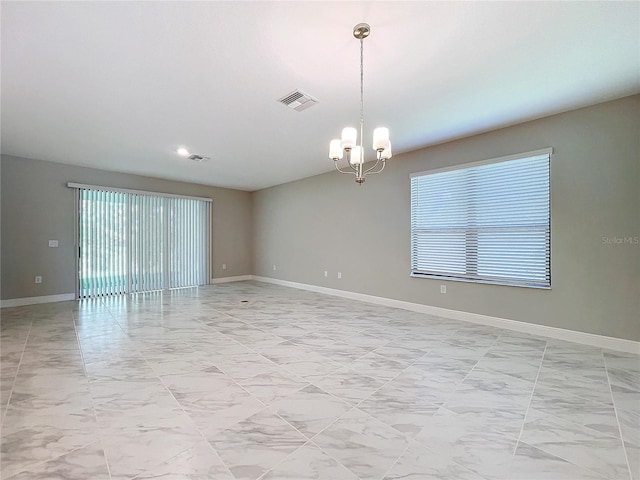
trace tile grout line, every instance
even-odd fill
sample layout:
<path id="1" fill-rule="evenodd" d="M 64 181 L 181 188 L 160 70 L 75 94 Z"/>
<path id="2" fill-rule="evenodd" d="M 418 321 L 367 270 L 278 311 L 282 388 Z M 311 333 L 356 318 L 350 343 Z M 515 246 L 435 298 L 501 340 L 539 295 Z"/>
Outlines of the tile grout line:
<path id="1" fill-rule="evenodd" d="M 83 449 L 96 443 L 98 443 L 98 439 L 93 441 L 82 445 L 48 459 L 36 462 L 36 463 L 28 465 L 28 466 L 12 474 L 8 477 L 2 477 L 2 480 L 10 480 L 20 474 L 27 472 L 31 469 L 36 468 L 59 459 L 65 456 Z"/>
<path id="2" fill-rule="evenodd" d="M 138 348 L 138 352 L 144 360 L 147 365 L 152 371 L 165 389 L 173 399 L 194 428 L 198 433 L 202 439 L 214 453 L 220 461 L 222 465 L 226 468 L 232 478 L 235 478 L 231 471 L 218 452 L 214 448 L 188 413 L 180 403 L 172 392 L 148 361 L 143 353 Z M 170 457 L 153 467 L 153 469 L 169 461 L 194 447 L 193 445 L 175 455 Z M 134 476 L 134 479 L 145 473 L 148 472 L 143 472 Z"/>
<path id="3" fill-rule="evenodd" d="M 270 473 L 282 464 L 297 452 L 304 447 L 313 443 L 307 438 L 304 444 L 298 447 L 289 454 L 275 465 L 271 467 L 259 476 L 256 480 L 262 480 Z M 279 415 L 276 414 L 280 419 Z"/>
<path id="4" fill-rule="evenodd" d="M 54 461 L 64 456 L 80 450 L 92 445 L 98 441 L 94 441 L 72 449 L 59 455 L 55 455 L 54 457 L 29 465 L 21 470 L 13 474 L 9 477 L 7 477 L 7 480 L 31 469 L 36 468 L 47 463 Z M 20 366 L 27 345 L 31 330 L 33 326 L 33 320 L 32 318 L 29 328 L 25 342 L 24 348 L 19 362 L 19 366 Z M 74 333 L 76 333 L 76 342 L 78 342 L 76 329 L 75 328 L 75 323 L 73 320 L 73 311 L 70 312 L 72 318 L 71 319 L 74 326 Z M 18 373 L 19 367 L 16 372 L 16 379 Z M 82 352 L 80 348 L 79 349 L 82 357 Z M 8 410 L 8 406 L 10 399 L 7 405 L 7 412 Z M 83 363 L 83 371 L 84 369 L 84 361 Z M 13 392 L 13 385 L 12 387 L 12 394 Z M 111 478 L 110 472 L 109 477 Z M 14 382 L 15 384 L 15 377 Z M 106 457 L 105 462 L 106 464 Z M 108 464 L 107 469 L 108 471 Z M 85 376 L 86 379 L 86 373 Z M 5 413 L 6 416 L 6 410 Z"/>
<path id="5" fill-rule="evenodd" d="M 407 452 L 411 446 L 410 442 L 407 442 L 407 446 L 405 448 L 402 452 L 384 473 L 381 478 L 383 479 L 387 478 L 387 475 L 391 472 L 398 462 Z"/>
<path id="6" fill-rule="evenodd" d="M 503 334 L 504 333 L 500 333 L 479 359 L 477 360 L 461 381 L 456 384 L 454 389 L 449 393 L 445 396 L 445 400 L 443 401 L 441 406 L 439 407 L 438 412 L 442 408 L 446 408 L 445 405 L 447 402 L 456 391 L 460 387 L 473 371 L 489 351 L 496 343 Z M 470 349 L 467 347 L 461 347 L 463 348 Z M 433 415 L 437 415 L 437 412 Z"/>
<path id="7" fill-rule="evenodd" d="M 95 403 L 90 385 L 89 377 L 87 372 L 84 354 L 77 327 L 72 313 L 72 322 L 78 347 L 82 360 L 83 369 L 91 402 L 93 414 L 96 423 L 96 427 L 108 474 L 110 479 L 112 478 L 111 471 L 105 447 L 101 429 L 98 420 L 98 416 L 95 407 Z M 110 316 L 115 320 L 112 313 L 107 307 Z M 100 298 L 100 302 L 106 307 L 103 300 Z"/>
<path id="8" fill-rule="evenodd" d="M 455 389 L 446 397 L 449 398 L 466 379 L 471 373 L 482 359 L 496 343 L 503 334 L 504 333 L 500 333 L 488 348 L 484 354 L 478 359 L 474 365 L 460 382 L 456 384 Z M 403 432 L 397 431 L 407 439 L 409 444 L 405 450 L 396 460 L 390 469 L 384 475 L 388 474 L 398 461 L 406 452 L 409 448 L 411 442 L 415 442 L 423 448 L 429 449 L 423 443 Z M 481 475 L 477 472 L 465 466 L 454 460 L 453 463 L 467 470 L 472 472 L 480 477 Z M 435 413 L 430 417 L 433 418 L 441 408 L 445 408 L 446 400 L 445 400 Z M 365 413 L 378 421 L 382 422 L 372 415 L 366 412 Z M 453 337 L 457 331 L 448 337 L 445 341 Z M 422 356 L 421 358 L 427 357 L 430 352 Z M 411 365 L 415 364 L 420 359 L 416 359 Z M 468 347 L 460 347 L 462 348 L 469 349 Z M 456 346 L 451 344 L 449 345 Z"/>
<path id="9" fill-rule="evenodd" d="M 532 402 L 535 391 L 542 367 L 548 346 L 548 342 L 546 342 L 545 346 L 540 362 L 537 373 L 526 410 L 522 421 L 522 425 L 514 448 L 513 455 L 514 456 L 521 439 L 525 426 L 527 416 L 531 407 Z"/>
<path id="10" fill-rule="evenodd" d="M 600 472 L 596 471 L 589 467 L 583 465 L 579 465 L 574 462 L 569 460 L 563 456 L 557 453 L 553 453 L 550 451 L 548 451 L 546 447 L 541 445 L 533 445 L 518 439 L 518 443 L 523 443 L 534 448 L 554 457 L 566 462 L 572 465 L 598 475 L 602 475 Z M 616 438 L 606 433 L 594 430 L 587 426 L 579 424 L 571 420 L 565 420 L 558 417 L 555 414 L 549 413 L 544 414 L 553 418 L 558 419 L 570 424 L 575 425 L 586 430 L 595 432 L 596 434 L 603 435 L 610 438 Z M 521 432 L 522 435 L 524 428 L 524 421 L 523 426 Z M 561 392 L 561 390 L 553 389 L 554 391 Z M 542 362 L 541 364 L 540 371 L 542 370 Z M 621 445 L 624 451 L 624 444 Z M 547 349 L 545 346 L 545 353 Z M 544 354 L 543 357 L 544 360 Z M 528 414 L 528 408 L 527 411 Z M 525 418 L 526 421 L 526 415 Z"/>
<path id="11" fill-rule="evenodd" d="M 4 423 L 4 420 L 8 412 L 15 385 L 26 349 L 33 324 L 33 317 L 31 319 L 27 333 L 17 366 L 15 375 L 11 384 L 11 389 L 7 401 L 5 410 L 2 417 L 2 421 L 0 423 L 0 427 L 2 427 Z"/>
<path id="12" fill-rule="evenodd" d="M 316 444 L 313 439 L 338 422 L 343 417 L 347 415 L 350 411 L 356 410 L 377 422 L 389 428 L 398 435 L 402 436 L 409 445 L 403 450 L 402 454 L 397 457 L 390 468 L 392 468 L 404 454 L 408 450 L 411 441 L 416 441 L 414 439 L 405 433 L 398 430 L 384 422 L 378 419 L 369 413 L 358 408 L 361 404 L 399 376 L 407 369 L 416 363 L 421 359 L 429 355 L 434 347 L 431 347 L 421 356 L 413 360 L 394 376 L 386 381 L 369 395 L 354 405 L 342 399 L 313 383 L 310 383 L 324 392 L 351 407 L 350 409 L 338 417 L 328 425 L 311 437 L 309 441 L 332 459 L 352 473 L 351 469 L 345 467 L 342 463 Z M 502 331 L 487 349 L 485 353 L 478 360 L 463 379 L 458 385 L 462 383 L 489 350 L 498 340 L 502 334 Z M 439 341 L 440 344 L 449 342 L 446 341 L 454 337 L 458 330 L 455 330 L 445 338 Z M 364 356 L 374 351 L 378 348 L 385 346 L 392 342 L 391 340 L 384 345 L 375 348 L 371 350 L 367 350 L 362 356 Z M 356 373 L 363 376 L 368 376 L 363 373 L 355 370 L 353 371 Z M 276 413 L 277 416 L 281 418 L 287 423 L 289 422 Z M 326 377 L 336 372 L 332 372 L 321 377 Z M 473 350 L 466 347 L 460 347 L 469 350 Z M 295 430 L 299 431 L 296 427 L 292 425 Z M 347 366 L 343 366 L 342 368 L 349 367 Z M 365 328 L 362 332 L 366 332 Z M 300 432 L 303 436 L 307 436 Z M 422 446 L 420 442 L 417 443 Z M 381 356 L 386 359 L 387 357 Z M 449 345 L 456 346 L 451 344 Z"/>
<path id="13" fill-rule="evenodd" d="M 282 463 L 305 445 L 310 444 L 314 446 L 330 458 L 350 472 L 357 476 L 354 472 L 333 456 L 327 452 L 314 442 L 313 443 L 313 439 L 323 432 L 336 423 L 342 418 L 352 411 L 357 410 L 373 418 L 377 421 L 381 420 L 376 419 L 367 413 L 360 410 L 354 405 L 344 400 L 329 392 L 312 382 L 290 370 L 284 365 L 277 364 L 276 362 L 264 356 L 258 352 L 254 350 L 249 347 L 248 348 L 261 356 L 271 362 L 278 367 L 284 369 L 288 372 L 292 374 L 296 377 L 300 377 L 302 380 L 307 382 L 307 385 L 299 389 L 293 393 L 297 393 L 302 390 L 309 386 L 313 386 L 321 390 L 326 394 L 345 404 L 350 407 L 347 411 L 340 415 L 319 431 L 309 437 L 298 429 L 298 428 L 291 424 L 290 422 L 275 411 L 273 409 L 271 405 L 266 405 L 266 408 L 270 409 L 275 415 L 289 425 L 296 431 L 302 435 L 302 436 L 308 440 L 302 445 L 293 451 L 279 463 L 260 476 L 258 480 L 262 479 L 266 474 L 275 468 Z M 321 377 L 325 377 L 336 372 L 331 372 L 324 375 L 321 375 Z M 388 383 L 394 379 L 390 379 L 379 388 L 381 388 Z M 335 371 L 337 371 L 348 366 L 341 366 L 341 368 Z M 370 353 L 368 350 L 363 356 Z M 238 317 L 228 314 L 234 318 Z M 289 395 L 286 397 L 281 398 L 284 399 L 292 395 Z M 396 378 L 400 373 L 392 378 Z M 243 346 L 247 346 L 240 342 Z M 362 373 L 356 372 L 360 374 L 364 376 Z M 363 399 L 358 405 L 364 401 Z M 286 339 L 285 339 L 285 341 L 291 341 Z M 246 392 L 249 393 L 251 396 L 251 392 Z M 374 391 L 370 396 L 373 395 Z M 264 333 L 269 333 L 268 331 Z M 251 326 L 250 324 L 247 325 Z M 257 400 L 260 401 L 260 399 Z M 312 333 L 314 332 L 309 332 Z M 331 337 L 326 337 L 329 338 Z M 291 342 L 294 343 L 296 342 Z M 258 397 L 253 397 L 256 398 Z M 263 403 L 265 402 L 260 402 Z M 389 427 L 392 428 L 394 427 Z"/>
<path id="14" fill-rule="evenodd" d="M 271 406 L 249 392 L 240 382 L 221 370 L 220 370 L 224 375 L 228 377 L 236 386 L 240 388 L 252 398 L 262 404 L 264 408 L 259 411 L 240 421 L 235 423 L 231 426 L 219 431 L 220 433 L 230 429 L 234 426 L 247 420 L 256 414 L 268 409 L 272 413 L 289 425 L 302 436 L 306 440 L 304 444 L 297 448 L 288 455 L 282 461 L 286 460 L 291 455 L 311 441 L 308 438 L 294 426 L 275 412 L 273 410 Z M 191 418 L 189 414 L 175 397 L 171 391 L 149 363 L 145 356 L 140 352 L 141 355 L 147 364 L 154 372 L 167 391 L 169 392 L 181 409 L 193 424 L 194 427 L 198 432 L 209 447 L 216 455 L 222 464 L 233 478 L 235 478 L 226 462 L 222 459 L 220 455 L 211 444 L 199 428 Z M 213 327 L 205 323 L 201 320 L 197 321 L 214 332 L 229 338 L 229 340 L 240 345 L 270 362 L 279 367 L 281 366 L 236 339 L 217 330 Z M 250 326 L 252 326 L 243 320 L 239 319 L 233 315 L 223 312 L 225 311 L 213 309 Z M 301 387 L 293 393 L 296 393 L 312 384 L 307 381 L 307 385 Z M 219 367 L 212 363 L 210 364 L 219 370 Z M 259 477 L 262 478 L 271 469 Z M 187 343 L 188 346 L 193 349 L 191 345 Z M 133 479 L 134 480 L 139 476 L 140 474 Z M 171 458 L 177 457 L 180 453 L 179 454 Z M 301 380 L 306 381 L 302 377 Z M 261 330 L 264 333 L 269 333 Z M 184 451 L 190 450 L 188 448 Z M 170 458 L 166 461 L 172 460 Z M 298 377 L 295 373 L 294 376 Z M 282 340 L 286 342 L 286 339 Z"/>
<path id="15" fill-rule="evenodd" d="M 283 400 L 297 393 L 310 386 L 313 386 L 321 390 L 328 395 L 351 407 L 341 415 L 339 416 L 317 433 L 309 437 L 292 424 L 286 419 L 281 416 L 273 407 L 272 405 L 267 404 L 260 399 L 251 394 L 242 384 L 231 377 L 230 378 L 248 394 L 264 405 L 263 411 L 267 409 L 272 413 L 279 418 L 306 439 L 305 443 L 301 445 L 276 464 L 262 474 L 258 479 L 259 480 L 263 478 L 270 472 L 289 458 L 306 445 L 311 444 L 337 463 L 350 472 L 353 473 L 350 469 L 343 465 L 342 463 L 312 441 L 312 439 L 320 433 L 328 428 L 335 423 L 341 418 L 355 408 L 354 406 L 347 402 L 326 391 L 308 380 L 304 377 L 297 374 L 289 369 L 284 365 L 279 364 L 250 347 L 232 337 L 228 337 L 231 339 L 270 362 L 279 368 L 283 369 L 297 378 L 307 383 L 307 384 L 301 387 L 291 394 L 278 400 Z M 256 328 L 261 332 L 271 334 L 270 332 L 262 330 L 256 327 L 254 327 L 240 318 L 234 315 L 225 313 L 227 315 L 248 325 L 249 327 Z M 234 426 L 252 417 L 254 415 L 250 415 L 247 419 L 237 422 Z M 283 339 L 283 342 L 291 341 L 277 335 L 276 336 Z M 219 333 L 213 326 L 204 324 Z M 227 430 L 232 427 L 228 427 L 222 431 Z"/>
<path id="16" fill-rule="evenodd" d="M 352 471 L 342 464 L 342 463 L 312 441 L 313 438 L 326 429 L 335 423 L 341 418 L 355 408 L 354 406 L 319 387 L 305 378 L 288 369 L 286 366 L 278 364 L 274 361 L 240 342 L 239 343 L 272 363 L 276 366 L 285 370 L 296 377 L 308 383 L 291 394 L 278 400 L 286 399 L 292 395 L 301 391 L 309 386 L 313 386 L 321 390 L 328 395 L 351 407 L 351 408 L 335 419 L 321 430 L 317 433 L 309 437 L 275 411 L 272 406 L 267 404 L 247 391 L 240 383 L 236 382 L 239 386 L 253 398 L 255 398 L 260 402 L 275 415 L 290 426 L 304 438 L 307 439 L 305 443 L 293 451 L 277 464 L 272 467 L 261 475 L 258 480 L 262 479 L 268 473 L 278 466 L 307 444 L 311 444 L 313 445 L 330 458 L 350 472 Z M 229 314 L 233 318 L 237 318 L 234 316 Z M 285 338 L 284 341 L 288 341 Z M 270 332 L 263 332 L 266 333 Z"/>
<path id="17" fill-rule="evenodd" d="M 346 401 L 327 391 L 321 387 L 312 383 L 315 387 L 320 389 L 324 392 L 333 397 L 352 407 L 338 417 L 328 425 L 312 436 L 309 440 L 313 445 L 357 477 L 353 471 L 347 467 L 339 460 L 327 452 L 314 441 L 314 439 L 335 424 L 346 415 L 355 410 L 389 428 L 399 435 L 403 437 L 408 444 L 412 441 L 416 441 L 405 433 L 398 430 L 358 407 L 385 386 L 394 380 L 399 376 L 407 369 L 426 356 L 430 353 L 431 349 L 421 356 L 415 359 L 404 368 L 398 372 L 398 374 L 388 380 L 370 394 L 355 404 Z M 390 468 L 392 468 L 404 454 L 408 449 L 410 445 L 408 445 L 393 463 Z M 355 370 L 355 373 L 364 376 L 369 376 Z M 343 368 L 349 368 L 347 365 Z"/>
<path id="18" fill-rule="evenodd" d="M 619 433 L 623 451 L 629 475 L 630 480 L 634 478 L 633 472 L 632 472 L 626 445 L 624 439 L 618 413 L 618 411 L 612 389 L 611 381 L 607 364 L 606 359 L 604 355 L 604 350 L 601 351 L 606 374 L 607 376 L 607 382 L 608 384 L 615 415 Z"/>
<path id="19" fill-rule="evenodd" d="M 138 353 L 156 376 L 165 389 L 166 389 L 183 411 L 184 413 L 184 410 L 172 393 L 164 383 L 160 377 L 157 373 L 149 363 L 137 344 L 136 340 L 131 338 L 127 332 L 121 326 L 113 312 L 103 300 L 101 300 L 107 310 L 112 317 L 114 322 L 116 323 L 126 337 L 135 344 Z M 189 447 L 155 466 L 159 466 L 167 462 L 176 457 L 189 450 L 194 447 Z M 132 480 L 138 477 L 148 472 L 142 472 L 135 475 Z M 198 428 L 194 425 L 194 426 L 198 432 L 203 438 L 207 444 L 206 440 Z M 111 476 L 110 471 L 107 459 L 107 467 Z M 103 447 L 105 458 L 107 457 L 106 452 Z M 226 467 L 226 466 L 220 458 L 221 463 Z M 193 423 L 193 422 L 189 416 L 189 420 Z M 213 451 L 215 452 L 217 456 L 217 452 Z M 100 435 L 102 440 L 101 433 Z M 97 420 L 97 413 L 96 418 Z M 94 410 L 95 413 L 95 407 Z"/>

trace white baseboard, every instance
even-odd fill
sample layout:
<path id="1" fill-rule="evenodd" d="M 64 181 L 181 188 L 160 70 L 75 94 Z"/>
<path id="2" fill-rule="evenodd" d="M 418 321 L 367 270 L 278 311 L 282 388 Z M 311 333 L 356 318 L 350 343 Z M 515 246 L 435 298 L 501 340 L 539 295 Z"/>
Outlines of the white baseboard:
<path id="1" fill-rule="evenodd" d="M 45 296 L 20 298 L 14 299 L 0 300 L 0 308 L 5 308 L 57 302 L 67 301 L 76 299 L 75 293 L 71 293 L 67 294 L 63 294 Z M 209 283 L 213 284 L 253 280 L 253 275 L 241 275 L 243 276 L 226 277 L 211 279 Z"/>
<path id="2" fill-rule="evenodd" d="M 210 284 L 226 283 L 231 282 L 243 281 L 252 280 L 254 276 L 250 275 L 243 275 L 239 276 L 225 277 L 217 278 L 213 278 L 210 280 Z"/>
<path id="3" fill-rule="evenodd" d="M 259 276 L 252 276 L 254 280 L 320 293 L 392 307 L 463 321 L 506 329 L 536 335 L 558 339 L 602 348 L 636 354 L 640 354 L 640 342 L 542 325 L 472 313 L 431 306 L 353 292 Z"/>
<path id="4" fill-rule="evenodd" d="M 31 297 L 20 298 L 14 299 L 0 300 L 0 308 L 14 307 L 38 304 L 60 302 L 73 300 L 77 299 L 75 293 L 70 293 L 66 294 L 62 294 L 45 296 Z"/>

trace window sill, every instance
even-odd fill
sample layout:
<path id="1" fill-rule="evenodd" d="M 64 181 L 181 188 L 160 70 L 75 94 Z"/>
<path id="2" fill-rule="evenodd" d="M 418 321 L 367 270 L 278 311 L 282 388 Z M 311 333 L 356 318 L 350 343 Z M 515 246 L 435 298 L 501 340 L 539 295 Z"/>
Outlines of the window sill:
<path id="1" fill-rule="evenodd" d="M 425 279 L 434 279 L 442 281 L 449 281 L 469 283 L 484 284 L 500 286 L 515 287 L 530 288 L 544 290 L 552 290 L 551 286 L 517 283 L 509 283 L 504 281 L 494 280 L 472 279 L 468 279 L 443 275 L 430 274 L 414 273 L 410 273 L 410 277 Z"/>

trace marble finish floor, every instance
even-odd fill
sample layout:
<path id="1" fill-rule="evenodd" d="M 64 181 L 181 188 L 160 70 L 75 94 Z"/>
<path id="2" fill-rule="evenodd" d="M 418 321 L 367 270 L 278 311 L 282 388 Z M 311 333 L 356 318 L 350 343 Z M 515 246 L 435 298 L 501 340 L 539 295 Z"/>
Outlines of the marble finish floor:
<path id="1" fill-rule="evenodd" d="M 1 310 L 1 479 L 123 480 L 127 479 L 304 480 L 429 480 L 640 480 L 640 357 L 606 350 L 256 282 L 242 282 L 160 293 L 5 309 Z"/>

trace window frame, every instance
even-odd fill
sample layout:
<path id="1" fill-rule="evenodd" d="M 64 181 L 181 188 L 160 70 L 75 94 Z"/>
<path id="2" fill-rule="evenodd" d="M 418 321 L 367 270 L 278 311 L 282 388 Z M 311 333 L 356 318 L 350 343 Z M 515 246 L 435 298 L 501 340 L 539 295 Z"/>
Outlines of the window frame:
<path id="1" fill-rule="evenodd" d="M 416 278 L 437 279 L 443 281 L 449 281 L 529 288 L 548 290 L 552 288 L 552 200 L 552 185 L 551 172 L 553 153 L 552 147 L 542 149 L 461 164 L 412 173 L 409 175 L 410 181 L 410 277 Z M 538 156 L 547 155 L 549 167 L 548 192 L 549 213 L 548 234 L 548 284 L 544 284 L 516 279 L 476 278 L 471 277 L 468 269 L 469 257 L 469 248 L 465 247 L 465 276 L 458 276 L 451 274 L 424 273 L 414 271 L 414 205 L 413 200 L 414 192 L 412 179 L 418 177 L 451 171 L 468 169 L 481 166 Z M 466 231 L 465 236 L 471 233 Z"/>

